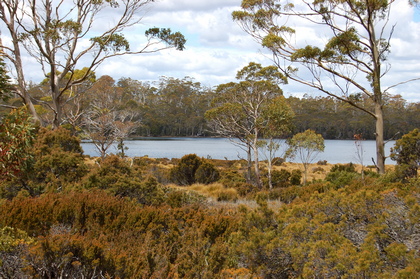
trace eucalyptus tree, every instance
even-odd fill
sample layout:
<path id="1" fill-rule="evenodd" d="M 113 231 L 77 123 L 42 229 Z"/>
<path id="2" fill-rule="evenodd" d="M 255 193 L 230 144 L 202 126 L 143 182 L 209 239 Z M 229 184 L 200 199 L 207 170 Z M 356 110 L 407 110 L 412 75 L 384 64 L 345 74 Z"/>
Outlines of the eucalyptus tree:
<path id="1" fill-rule="evenodd" d="M 61 94 L 61 104 L 63 119 L 65 122 L 75 129 L 80 127 L 84 113 L 89 106 L 89 96 L 85 96 L 96 80 L 96 76 L 94 71 L 90 71 L 87 77 L 82 81 L 77 84 L 74 84 Z M 28 87 L 28 91 L 33 99 L 36 99 L 36 106 L 38 117 L 45 126 L 53 125 L 54 117 L 54 103 L 50 93 L 50 75 L 38 84 Z M 58 85 L 61 88 L 65 87 L 69 80 L 69 79 L 76 80 L 84 76 L 89 69 L 86 67 L 80 70 L 76 68 L 71 75 L 70 73 L 63 77 Z"/>
<path id="2" fill-rule="evenodd" d="M 90 107 L 83 116 L 84 130 L 88 136 L 92 141 L 103 159 L 112 145 L 118 141 L 123 153 L 124 150 L 123 141 L 134 129 L 136 125 L 132 120 L 136 117 L 136 112 L 128 110 L 123 96 L 125 91 L 122 88 L 115 85 L 115 80 L 108 76 L 103 76 L 98 79 L 88 91 L 90 98 Z"/>
<path id="3" fill-rule="evenodd" d="M 255 38 L 261 45 L 272 53 L 274 62 L 287 78 L 318 90 L 322 92 L 347 103 L 373 117 L 376 127 L 376 160 L 377 170 L 383 174 L 385 170 L 383 96 L 389 89 L 419 78 L 403 81 L 384 89 L 382 83 L 391 66 L 385 63 L 390 50 L 390 42 L 395 26 L 389 26 L 391 9 L 397 9 L 397 0 L 349 0 L 341 1 L 327 0 L 305 1 L 263 0 L 242 0 L 242 10 L 233 12 L 233 19 L 239 23 L 244 30 Z M 298 35 L 291 24 L 318 27 L 323 27 L 329 39 L 317 45 L 298 44 L 305 40 L 299 40 Z M 355 93 L 361 93 L 373 101 L 373 108 L 366 108 L 353 101 L 351 97 Z M 298 71 L 298 65 L 304 66 L 305 71 Z M 413 4 L 418 1 L 409 1 Z"/>
<path id="4" fill-rule="evenodd" d="M 266 153 L 263 153 L 267 159 L 268 181 L 269 188 L 272 189 L 272 172 L 273 166 L 279 158 L 275 155 L 280 148 L 281 144 L 278 138 L 283 138 L 290 132 L 292 127 L 293 127 L 294 113 L 291 107 L 284 96 L 279 96 L 268 103 L 263 113 L 263 117 L 267 120 L 262 128 L 262 135 L 264 139 L 260 141 L 259 146 Z"/>
<path id="5" fill-rule="evenodd" d="M 217 134 L 229 138 L 234 143 L 238 145 L 246 151 L 248 164 L 247 180 L 251 182 L 252 155 L 254 160 L 255 181 L 257 186 L 261 186 L 259 167 L 259 157 L 258 148 L 260 144 L 259 140 L 267 130 L 268 124 L 275 121 L 281 122 L 281 119 L 274 119 L 276 114 L 281 114 L 281 112 L 274 112 L 272 103 L 275 102 L 277 97 L 282 96 L 282 91 L 279 84 L 286 83 L 286 78 L 278 70 L 275 66 L 263 67 L 259 64 L 251 62 L 250 64 L 238 72 L 236 78 L 240 81 L 219 85 L 216 91 L 217 95 L 212 104 L 213 108 L 207 111 L 205 116 L 211 129 Z M 281 125 L 272 125 L 273 129 L 281 128 Z"/>
<path id="6" fill-rule="evenodd" d="M 304 132 L 297 134 L 287 140 L 289 147 L 286 153 L 288 157 L 293 158 L 297 157 L 303 165 L 304 169 L 304 179 L 303 184 L 306 184 L 307 180 L 307 175 L 309 164 L 313 163 L 317 155 L 321 152 L 323 152 L 325 147 L 324 142 L 322 135 L 315 133 L 315 131 L 309 129 Z"/>
<path id="7" fill-rule="evenodd" d="M 89 77 L 90 72 L 93 71 L 105 61 L 113 57 L 125 55 L 155 52 L 169 48 L 184 49 L 185 39 L 182 34 L 178 32 L 174 33 L 169 29 L 152 28 L 145 31 L 145 42 L 137 44 L 135 48 L 131 50 L 129 41 L 123 33 L 127 29 L 140 24 L 142 19 L 142 14 L 154 0 L 82 0 L 64 1 L 42 0 L 2 0 L 0 4 L 0 18 L 7 32 L 11 44 L 2 44 L 0 48 L 14 67 L 14 73 L 18 82 L 18 93 L 22 98 L 35 118 L 39 120 L 37 113 L 30 95 L 26 88 L 27 79 L 23 63 L 24 48 L 37 62 L 47 78 L 49 76 L 49 91 L 53 104 L 51 108 L 54 113 L 53 123 L 55 128 L 63 123 L 63 94 L 73 86 L 79 84 Z M 75 71 L 82 65 L 88 68 L 84 75 L 74 79 Z M 107 15 L 112 13 L 112 20 L 104 21 Z M 62 86 L 60 85 L 67 75 L 71 75 Z"/>

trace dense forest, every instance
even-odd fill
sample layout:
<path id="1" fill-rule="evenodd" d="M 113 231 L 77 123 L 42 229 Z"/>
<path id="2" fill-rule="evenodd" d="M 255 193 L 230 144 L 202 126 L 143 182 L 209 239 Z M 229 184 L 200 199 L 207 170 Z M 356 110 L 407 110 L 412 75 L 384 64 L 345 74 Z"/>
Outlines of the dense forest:
<path id="1" fill-rule="evenodd" d="M 97 79 L 93 75 L 90 80 L 72 90 L 64 108 L 65 122 L 76 130 L 89 127 L 89 122 L 95 118 L 98 109 L 106 110 L 109 115 L 110 121 L 129 123 L 130 130 L 127 136 L 134 137 L 147 137 L 172 136 L 176 137 L 215 136 L 213 132 L 206 123 L 205 112 L 212 108 L 212 102 L 218 95 L 215 88 L 206 88 L 189 76 L 182 79 L 163 77 L 158 81 L 150 82 L 143 82 L 127 78 L 122 78 L 116 82 L 112 77 L 104 76 Z M 375 123 L 372 117 L 362 111 L 331 97 L 306 95 L 301 98 L 293 97 L 286 97 L 287 102 L 295 113 L 293 124 L 293 133 L 302 132 L 308 129 L 312 129 L 327 139 L 353 139 L 355 134 L 362 134 L 364 139 L 375 139 Z M 384 106 L 385 116 L 385 139 L 396 139 L 415 128 L 420 127 L 420 121 L 417 117 L 420 113 L 420 103 L 408 102 L 398 95 L 394 96 L 388 95 Z M 34 103 L 44 124 L 51 124 L 52 114 L 45 87 L 48 82 L 47 80 L 39 84 L 32 84 L 30 90 L 35 98 L 40 101 Z M 367 109 L 372 109 L 372 103 L 360 95 L 354 95 L 353 99 Z M 20 106 L 20 98 L 12 98 L 8 103 L 14 106 Z"/>

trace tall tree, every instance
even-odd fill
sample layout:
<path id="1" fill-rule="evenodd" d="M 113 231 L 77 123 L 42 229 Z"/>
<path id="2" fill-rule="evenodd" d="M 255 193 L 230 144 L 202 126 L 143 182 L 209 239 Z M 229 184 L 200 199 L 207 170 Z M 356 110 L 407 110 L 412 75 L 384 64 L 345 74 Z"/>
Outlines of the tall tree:
<path id="1" fill-rule="evenodd" d="M 264 138 L 258 145 L 266 151 L 265 155 L 267 160 L 268 180 L 269 187 L 271 190 L 273 186 L 272 181 L 272 172 L 273 164 L 277 161 L 276 153 L 280 148 L 281 144 L 280 143 L 279 138 L 284 138 L 285 135 L 291 131 L 292 125 L 292 121 L 294 118 L 294 113 L 292 109 L 287 102 L 286 98 L 283 96 L 279 96 L 272 100 L 266 107 L 264 111 L 263 116 L 266 120 L 265 124 L 262 130 L 262 135 Z"/>
<path id="2" fill-rule="evenodd" d="M 106 156 L 108 149 L 115 143 L 119 141 L 122 146 L 122 151 L 124 150 L 123 145 L 123 140 L 132 132 L 136 125 L 132 121 L 136 113 L 127 109 L 127 105 L 123 97 L 123 89 L 115 85 L 115 81 L 109 76 L 101 76 L 87 92 L 92 96 L 90 102 L 91 106 L 84 116 L 84 128 L 90 138 L 100 153 L 102 159 Z"/>
<path id="3" fill-rule="evenodd" d="M 303 5 L 294 5 L 288 1 L 276 0 L 242 0 L 242 10 L 233 13 L 233 18 L 264 47 L 272 52 L 274 62 L 286 76 L 290 79 L 318 90 L 353 106 L 367 113 L 375 119 L 376 127 L 376 163 L 379 173 L 385 173 L 383 96 L 389 89 L 409 81 L 403 81 L 384 89 L 381 83 L 389 69 L 390 65 L 384 64 L 390 49 L 390 41 L 394 28 L 387 26 L 390 21 L 390 11 L 396 4 L 395 0 L 386 1 L 378 0 L 353 0 L 337 1 L 331 0 L 303 1 Z M 298 45 L 293 28 L 287 25 L 294 18 L 300 20 L 298 24 L 311 24 L 325 27 L 331 38 L 323 45 L 316 46 L 308 45 Z M 371 99 L 374 105 L 372 110 L 361 106 L 351 98 L 351 93 L 361 93 Z M 303 65 L 309 71 L 299 71 L 296 65 Z M 304 76 L 306 72 L 310 73 L 311 77 Z M 329 84 L 335 85 L 330 88 Z"/>
<path id="4" fill-rule="evenodd" d="M 57 127 L 62 124 L 63 116 L 63 95 L 69 88 L 80 83 L 89 78 L 89 74 L 106 60 L 116 56 L 154 52 L 174 47 L 181 51 L 184 47 L 185 39 L 180 32 L 172 33 L 170 29 L 151 28 L 145 32 L 146 38 L 146 44 L 131 51 L 129 42 L 122 33 L 126 29 L 140 23 L 141 19 L 140 13 L 154 0 L 127 0 L 115 1 L 107 0 L 91 1 L 87 0 L 77 1 L 25 0 L 5 0 L 0 2 L 0 18 L 4 23 L 12 41 L 12 46 L 0 45 L 6 57 L 14 65 L 16 77 L 19 85 L 18 92 L 34 116 L 39 119 L 32 102 L 31 97 L 26 89 L 26 83 L 22 60 L 22 46 L 39 63 L 46 77 L 49 77 L 49 91 L 53 104 L 51 108 L 54 112 L 53 125 Z M 113 21 L 108 21 L 105 28 L 101 18 L 103 13 L 113 11 Z M 74 79 L 75 71 L 81 64 L 86 65 L 87 70 L 84 75 Z M 66 82 L 62 85 L 64 78 Z"/>
<path id="5" fill-rule="evenodd" d="M 259 139 L 267 132 L 268 123 L 282 122 L 277 116 L 283 114 L 280 112 L 276 112 L 275 106 L 272 105 L 276 98 L 282 95 L 282 91 L 278 84 L 287 82 L 285 78 L 274 66 L 263 67 L 259 64 L 252 62 L 237 73 L 238 84 L 233 82 L 225 84 L 219 85 L 217 89 L 218 96 L 214 101 L 214 108 L 206 112 L 206 117 L 214 132 L 222 136 L 228 137 L 235 143 L 243 147 L 247 153 L 248 167 L 248 171 L 247 180 L 251 181 L 251 175 L 252 155 L 254 160 L 255 181 L 257 186 L 261 186 L 259 170 Z M 280 125 L 273 125 L 272 128 L 280 128 Z"/>

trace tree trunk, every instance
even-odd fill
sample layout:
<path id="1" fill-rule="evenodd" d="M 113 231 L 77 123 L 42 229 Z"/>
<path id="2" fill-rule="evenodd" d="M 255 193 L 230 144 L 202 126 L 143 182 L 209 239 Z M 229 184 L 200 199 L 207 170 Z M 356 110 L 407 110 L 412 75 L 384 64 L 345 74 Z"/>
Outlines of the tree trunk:
<path id="1" fill-rule="evenodd" d="M 247 183 L 251 183 L 251 177 L 252 161 L 251 151 L 251 147 L 248 143 L 247 158 L 247 178 L 246 176 Z"/>
<path id="2" fill-rule="evenodd" d="M 381 90 L 381 59 L 379 50 L 379 46 L 380 40 L 376 40 L 374 21 L 370 19 L 368 27 L 369 34 L 370 44 L 372 51 L 373 58 L 372 60 L 373 64 L 372 81 L 373 92 L 374 96 L 373 97 L 375 105 L 376 135 L 375 133 L 376 141 L 376 148 L 377 160 L 376 164 L 378 173 L 383 174 L 385 173 L 385 164 L 384 141 L 384 132 L 383 109 L 383 94 Z"/>
<path id="3" fill-rule="evenodd" d="M 27 91 L 25 77 L 24 79 L 24 75 L 22 63 L 20 49 L 16 38 L 13 41 L 15 52 L 14 50 L 15 59 L 13 63 L 14 63 L 16 71 L 17 76 L 18 88 L 18 95 L 20 96 L 33 118 L 35 123 L 41 123 L 41 120 Z"/>
<path id="4" fill-rule="evenodd" d="M 62 114 L 61 93 L 59 87 L 59 79 L 57 75 L 55 66 L 51 64 L 51 66 L 50 88 L 52 95 L 54 111 L 53 128 L 56 129 L 60 127 L 62 119 Z"/>
<path id="5" fill-rule="evenodd" d="M 29 112 L 32 116 L 33 119 L 35 123 L 40 123 L 42 124 L 37 112 L 32 101 L 26 91 L 26 89 L 23 89 L 19 94 L 21 97 Z"/>
<path id="6" fill-rule="evenodd" d="M 378 103 L 375 104 L 376 126 L 376 153 L 377 155 L 376 164 L 378 171 L 381 175 L 385 173 L 385 162 L 384 141 L 384 127 L 383 114 L 382 105 Z"/>
<path id="7" fill-rule="evenodd" d="M 307 181 L 307 177 L 308 163 L 304 162 L 306 163 L 303 163 L 304 169 L 303 181 L 303 185 L 306 185 Z"/>
<path id="8" fill-rule="evenodd" d="M 268 168 L 267 166 L 268 174 L 268 181 L 269 189 L 273 189 L 272 180 L 272 162 L 271 155 L 268 161 L 267 159 L 268 163 Z"/>
<path id="9" fill-rule="evenodd" d="M 259 165 L 259 158 L 258 147 L 258 143 L 257 145 L 258 139 L 256 135 L 253 141 L 254 160 L 254 166 L 255 178 L 255 182 L 258 188 L 262 188 L 260 176 Z"/>

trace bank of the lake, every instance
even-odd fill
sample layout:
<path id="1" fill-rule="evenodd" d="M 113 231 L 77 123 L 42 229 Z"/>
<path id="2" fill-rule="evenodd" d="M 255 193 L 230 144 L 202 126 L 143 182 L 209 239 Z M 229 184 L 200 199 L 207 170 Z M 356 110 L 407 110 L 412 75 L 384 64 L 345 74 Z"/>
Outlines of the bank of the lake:
<path id="1" fill-rule="evenodd" d="M 196 154 L 200 157 L 218 159 L 236 160 L 240 158 L 246 158 L 246 152 L 238 146 L 232 143 L 229 139 L 223 138 L 141 138 L 143 139 L 130 140 L 123 142 L 127 148 L 126 154 L 131 157 L 138 157 L 147 156 L 151 158 L 180 158 L 187 154 Z M 315 162 L 324 160 L 332 164 L 353 162 L 359 164 L 363 161 L 363 165 L 373 165 L 372 159 L 376 159 L 375 141 L 367 140 L 361 142 L 362 150 L 356 148 L 355 142 L 351 140 L 325 140 L 325 151 L 317 155 Z M 95 156 L 100 155 L 92 142 L 83 142 L 82 146 L 86 155 Z M 389 156 L 390 148 L 394 146 L 394 141 L 386 143 L 386 156 Z M 286 146 L 281 139 L 282 148 L 277 152 L 277 156 L 281 158 Z M 109 149 L 109 153 L 118 153 L 116 144 Z M 396 164 L 393 160 L 387 159 L 386 164 Z M 265 160 L 263 152 L 261 159 Z M 363 155 L 360 157 L 358 153 Z M 296 162 L 298 160 L 291 160 Z"/>

